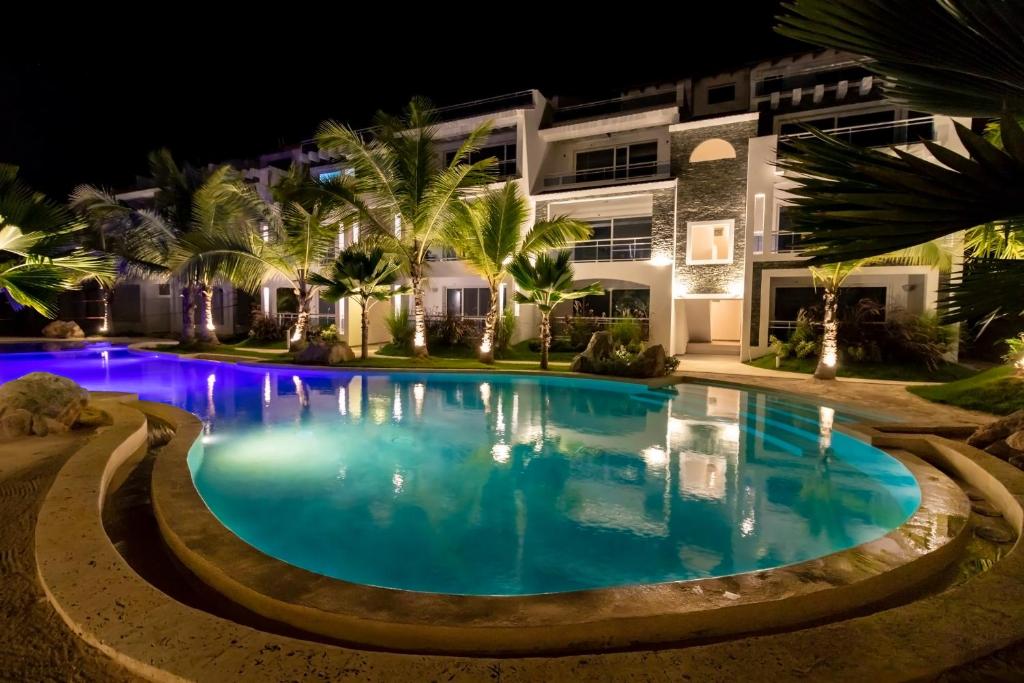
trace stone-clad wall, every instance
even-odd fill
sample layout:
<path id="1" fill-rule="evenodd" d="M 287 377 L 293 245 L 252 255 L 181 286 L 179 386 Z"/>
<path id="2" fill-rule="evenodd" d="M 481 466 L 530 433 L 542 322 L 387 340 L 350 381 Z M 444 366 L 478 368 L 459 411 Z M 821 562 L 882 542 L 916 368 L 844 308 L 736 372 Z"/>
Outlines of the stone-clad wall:
<path id="1" fill-rule="evenodd" d="M 744 121 L 676 131 L 672 132 L 671 166 L 678 183 L 676 247 L 676 280 L 683 294 L 729 294 L 735 283 L 742 283 L 744 275 L 744 258 L 746 238 L 746 200 L 748 140 L 757 134 L 757 121 Z M 734 219 L 734 259 L 732 264 L 698 265 L 687 266 L 686 260 L 687 222 L 716 220 Z M 689 159 L 692 152 L 700 143 L 713 138 L 725 139 L 736 150 L 736 158 L 691 163 Z"/>

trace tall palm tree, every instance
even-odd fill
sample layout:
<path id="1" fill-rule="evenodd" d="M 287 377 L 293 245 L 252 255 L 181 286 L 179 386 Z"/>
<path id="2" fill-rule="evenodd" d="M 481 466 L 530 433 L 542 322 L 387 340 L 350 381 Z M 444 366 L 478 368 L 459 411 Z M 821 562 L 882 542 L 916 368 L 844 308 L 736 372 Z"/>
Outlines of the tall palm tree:
<path id="1" fill-rule="evenodd" d="M 886 97 L 909 108 L 953 116 L 1001 117 L 999 135 L 989 140 L 956 123 L 956 133 L 970 156 L 966 157 L 929 140 L 923 143 L 938 164 L 896 149 L 893 154 L 853 146 L 820 133 L 780 145 L 780 168 L 794 172 L 795 221 L 814 263 L 821 264 L 877 256 L 989 223 L 1005 234 L 1007 243 L 1020 242 L 1024 224 L 1024 133 L 1019 122 L 1024 110 L 1024 46 L 1019 37 L 1024 28 L 1024 4 L 1012 2 L 973 2 L 969 0 L 910 0 L 889 3 L 858 0 L 794 0 L 784 3 L 777 30 L 794 39 L 870 57 L 864 66 L 879 75 Z M 1024 260 L 982 250 L 969 254 L 962 273 L 952 277 L 940 309 L 945 321 L 956 322 L 979 316 L 1005 313 L 1024 314 L 1019 282 L 1024 281 Z"/>
<path id="2" fill-rule="evenodd" d="M 197 337 L 195 321 L 197 304 L 203 303 L 204 324 L 199 326 L 199 339 L 206 342 L 216 342 L 215 330 L 211 329 L 212 315 L 212 273 L 202 273 L 197 269 L 188 273 L 178 272 L 186 246 L 181 240 L 197 229 L 197 215 L 218 215 L 208 207 L 197 206 L 197 199 L 204 188 L 208 203 L 219 195 L 213 188 L 235 181 L 234 171 L 226 166 L 210 170 L 199 169 L 188 164 L 179 164 L 166 148 L 149 153 L 148 159 L 150 172 L 156 189 L 151 208 L 137 208 L 118 201 L 102 189 L 91 186 L 79 186 L 72 196 L 72 207 L 100 229 L 106 241 L 106 235 L 123 236 L 125 248 L 131 250 L 132 271 L 135 266 L 178 279 L 181 301 L 181 344 L 193 343 Z"/>
<path id="3" fill-rule="evenodd" d="M 0 163 L 0 291 L 16 309 L 27 306 L 47 317 L 56 315 L 56 297 L 60 292 L 74 289 L 83 281 L 94 278 L 107 283 L 114 275 L 114 262 L 109 256 L 77 246 L 77 241 L 86 226 L 62 206 L 33 191 L 17 177 L 17 167 Z"/>
<path id="4" fill-rule="evenodd" d="M 475 272 L 486 281 L 490 294 L 490 304 L 486 317 L 480 348 L 480 360 L 485 363 L 494 363 L 493 340 L 499 305 L 499 286 L 508 275 L 508 267 L 518 257 L 535 255 L 566 246 L 573 241 L 585 239 L 591 234 L 591 227 L 586 223 L 561 216 L 545 221 L 535 222 L 532 228 L 525 233 L 521 230 L 528 216 L 528 206 L 514 182 L 507 182 L 501 189 L 488 192 L 479 198 L 463 203 L 443 234 L 443 239 L 453 248 L 469 269 Z"/>
<path id="5" fill-rule="evenodd" d="M 111 300 L 114 289 L 120 281 L 142 278 L 165 278 L 170 274 L 164 259 L 154 251 L 148 231 L 142 227 L 140 217 L 118 202 L 110 192 L 88 185 L 80 185 L 72 192 L 69 204 L 86 222 L 89 228 L 83 235 L 84 244 L 97 251 L 110 255 L 116 262 L 116 274 L 113 280 L 99 282 L 103 306 L 103 323 L 100 330 L 108 335 L 114 333 L 111 315 Z"/>
<path id="6" fill-rule="evenodd" d="M 532 264 L 530 256 L 522 253 L 509 264 L 508 271 L 514 279 L 518 289 L 515 298 L 518 303 L 536 305 L 541 314 L 540 331 L 541 353 L 540 367 L 544 370 L 548 369 L 548 358 L 551 339 L 550 316 L 552 309 L 559 303 L 595 294 L 600 294 L 603 290 L 597 282 L 581 289 L 573 289 L 574 270 L 571 264 L 571 251 L 563 250 L 556 253 L 554 257 L 547 253 L 538 254 Z"/>
<path id="7" fill-rule="evenodd" d="M 913 265 L 925 265 L 948 271 L 952 264 L 952 253 L 948 248 L 936 242 L 930 242 L 920 246 L 908 248 L 886 255 L 809 267 L 816 287 L 821 287 L 823 291 L 823 330 L 822 347 L 814 377 L 818 379 L 835 379 L 838 366 L 838 300 L 840 288 L 849 277 L 863 266 L 888 264 Z"/>
<path id="8" fill-rule="evenodd" d="M 397 118 L 379 113 L 372 133 L 365 135 L 337 122 L 327 121 L 320 126 L 316 139 L 321 148 L 339 150 L 354 171 L 354 177 L 341 176 L 334 183 L 344 189 L 343 195 L 358 211 L 366 229 L 392 242 L 387 248 L 403 258 L 414 297 L 414 356 L 428 356 L 423 291 L 428 253 L 437 243 L 445 227 L 452 221 L 463 194 L 493 180 L 494 157 L 470 163 L 470 156 L 477 151 L 490 133 L 490 123 L 484 123 L 472 130 L 448 164 L 444 164 L 436 144 L 436 118 L 430 104 L 416 97 L 408 105 L 403 116 Z"/>
<path id="9" fill-rule="evenodd" d="M 371 308 L 377 303 L 408 292 L 408 287 L 394 287 L 400 276 L 401 263 L 381 247 L 358 244 L 349 247 L 339 254 L 327 273 L 315 273 L 310 276 L 310 283 L 322 288 L 321 295 L 336 300 L 351 298 L 361 307 L 361 358 L 365 360 L 368 354 L 368 315 Z"/>
<path id="10" fill-rule="evenodd" d="M 197 227 L 179 242 L 178 271 L 195 280 L 207 273 L 223 277 L 243 289 L 255 291 L 266 281 L 275 277 L 284 278 L 293 286 L 298 302 L 298 316 L 289 341 L 294 344 L 303 342 L 308 334 L 311 303 L 319 286 L 312 282 L 314 274 L 328 274 L 340 231 L 351 213 L 350 205 L 338 202 L 336 191 L 326 192 L 323 183 L 311 178 L 304 167 L 295 167 L 275 191 L 278 202 L 265 202 L 253 188 L 242 182 L 226 182 L 211 186 L 209 194 L 202 196 L 196 212 Z M 306 179 L 298 182 L 304 173 Z"/>

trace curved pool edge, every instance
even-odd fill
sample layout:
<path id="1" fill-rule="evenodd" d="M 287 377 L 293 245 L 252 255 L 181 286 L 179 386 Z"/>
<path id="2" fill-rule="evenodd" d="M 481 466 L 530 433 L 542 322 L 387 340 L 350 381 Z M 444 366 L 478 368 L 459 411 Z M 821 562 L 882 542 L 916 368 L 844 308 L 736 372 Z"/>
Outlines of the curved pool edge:
<path id="1" fill-rule="evenodd" d="M 789 628 L 833 618 L 884 601 L 927 582 L 964 550 L 970 506 L 965 494 L 948 477 L 908 452 L 892 454 L 912 472 L 921 490 L 921 506 L 900 527 L 873 541 L 816 559 L 772 569 L 715 578 L 528 596 L 474 596 L 421 593 L 360 585 L 316 574 L 270 557 L 241 540 L 219 522 L 198 495 L 186 459 L 200 431 L 200 422 L 187 413 L 178 436 L 157 456 L 152 481 L 152 504 L 163 539 L 180 561 L 202 581 L 227 598 L 263 616 L 339 642 L 398 651 L 478 655 L 513 655 L 596 651 L 699 640 Z"/>

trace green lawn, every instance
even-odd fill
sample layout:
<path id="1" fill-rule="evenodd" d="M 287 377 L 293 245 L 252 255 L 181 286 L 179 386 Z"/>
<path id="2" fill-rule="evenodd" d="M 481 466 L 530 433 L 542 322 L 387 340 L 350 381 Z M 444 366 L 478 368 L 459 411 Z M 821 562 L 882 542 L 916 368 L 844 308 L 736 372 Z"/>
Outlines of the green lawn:
<path id="1" fill-rule="evenodd" d="M 455 357 L 433 356 L 423 359 L 395 356 L 379 356 L 372 356 L 365 361 L 358 359 L 331 367 L 375 368 L 471 369 L 539 370 L 539 363 L 513 363 L 498 361 L 493 366 L 481 363 L 473 357 Z M 256 347 L 237 345 L 202 345 L 196 344 L 184 348 L 175 346 L 161 347 L 155 350 L 182 355 L 202 353 L 235 356 L 243 359 L 275 364 L 289 364 L 293 362 L 290 354 L 260 353 Z M 550 364 L 551 368 L 557 370 L 568 370 L 568 363 L 552 360 Z M 353 351 L 358 355 L 359 349 Z"/>
<path id="2" fill-rule="evenodd" d="M 838 372 L 838 376 L 865 379 L 882 379 L 889 380 L 946 382 L 963 379 L 974 375 L 975 371 L 959 364 L 947 363 L 932 371 L 923 366 L 870 363 L 859 364 L 841 363 Z M 779 370 L 798 373 L 812 374 L 817 364 L 817 357 L 809 357 L 801 359 L 790 357 L 783 360 Z M 770 369 L 776 369 L 774 354 L 769 354 L 746 363 L 755 367 Z"/>
<path id="3" fill-rule="evenodd" d="M 439 358 L 452 359 L 472 359 L 477 357 L 478 353 L 477 349 L 464 346 L 454 347 L 434 347 L 430 349 L 431 355 Z M 502 360 L 525 361 L 534 361 L 539 362 L 540 354 L 529 349 L 529 341 L 524 341 L 514 345 L 503 355 Z M 409 352 L 404 349 L 388 344 L 380 349 L 377 356 L 409 357 Z M 549 361 L 570 363 L 577 353 L 573 352 L 549 352 Z"/>
<path id="4" fill-rule="evenodd" d="M 908 390 L 917 395 L 932 401 L 1000 415 L 1005 415 L 1024 408 L 1024 378 L 1016 376 L 1013 368 L 1008 366 L 996 366 L 968 378 L 936 386 L 909 387 Z"/>

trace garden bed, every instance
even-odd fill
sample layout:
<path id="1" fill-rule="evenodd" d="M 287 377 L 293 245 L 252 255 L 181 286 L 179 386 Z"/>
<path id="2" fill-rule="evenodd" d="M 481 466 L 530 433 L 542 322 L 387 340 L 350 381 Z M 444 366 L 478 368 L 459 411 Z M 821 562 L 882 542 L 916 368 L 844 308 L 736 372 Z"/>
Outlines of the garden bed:
<path id="1" fill-rule="evenodd" d="M 964 379 L 976 374 L 976 370 L 954 363 L 945 363 L 933 371 L 922 365 L 875 363 L 840 363 L 837 373 L 839 377 L 908 381 L 947 382 Z M 777 368 L 775 354 L 769 354 L 745 363 L 749 366 L 766 369 L 777 369 L 782 371 L 807 374 L 813 374 L 818 361 L 817 357 L 811 356 L 800 358 L 791 357 L 783 359 Z"/>

